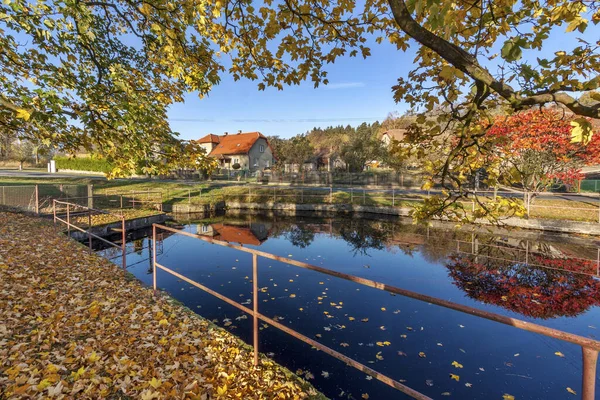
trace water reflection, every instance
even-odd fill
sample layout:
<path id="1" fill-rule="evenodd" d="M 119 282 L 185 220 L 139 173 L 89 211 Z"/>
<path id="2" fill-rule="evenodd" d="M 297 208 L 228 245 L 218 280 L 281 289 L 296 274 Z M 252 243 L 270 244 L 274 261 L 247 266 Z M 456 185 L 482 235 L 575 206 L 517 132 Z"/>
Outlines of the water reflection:
<path id="1" fill-rule="evenodd" d="M 270 238 L 284 238 L 294 246 L 303 249 L 309 247 L 319 235 L 327 235 L 344 241 L 354 256 L 367 255 L 375 251 L 400 252 L 413 257 L 418 252 L 426 261 L 444 265 L 448 270 L 453 283 L 470 298 L 530 317 L 544 319 L 579 315 L 591 307 L 600 305 L 600 282 L 594 276 L 598 276 L 598 261 L 590 258 L 572 257 L 576 254 L 592 256 L 595 249 L 564 241 L 548 242 L 527 240 L 519 237 L 503 236 L 437 229 L 403 224 L 396 220 L 360 220 L 337 218 L 316 218 L 310 217 L 288 218 L 254 215 L 237 215 L 197 223 L 197 233 L 228 242 L 259 247 Z"/>

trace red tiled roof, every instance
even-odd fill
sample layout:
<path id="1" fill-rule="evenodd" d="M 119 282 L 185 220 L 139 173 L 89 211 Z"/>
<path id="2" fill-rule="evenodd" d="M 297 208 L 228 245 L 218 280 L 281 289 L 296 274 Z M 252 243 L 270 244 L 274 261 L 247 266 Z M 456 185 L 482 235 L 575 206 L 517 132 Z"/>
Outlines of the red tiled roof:
<path id="1" fill-rule="evenodd" d="M 216 147 L 211 151 L 210 156 L 241 154 L 247 154 L 256 141 L 260 138 L 266 139 L 266 137 L 259 132 L 250 132 L 246 133 L 242 133 L 223 135 L 221 136 L 211 135 L 217 138 L 217 141 L 213 141 L 210 143 L 218 143 Z M 208 138 L 209 134 L 198 141 L 200 143 L 206 143 L 213 138 Z"/>
<path id="2" fill-rule="evenodd" d="M 196 141 L 199 143 L 219 143 L 220 140 L 218 135 L 210 134 L 209 134 L 198 140 Z"/>
<path id="3" fill-rule="evenodd" d="M 259 246 L 261 242 L 254 234 L 249 228 L 238 227 L 234 226 L 226 225 L 221 223 L 217 224 L 213 224 L 211 225 L 216 234 L 213 237 L 218 240 L 243 244 Z"/>

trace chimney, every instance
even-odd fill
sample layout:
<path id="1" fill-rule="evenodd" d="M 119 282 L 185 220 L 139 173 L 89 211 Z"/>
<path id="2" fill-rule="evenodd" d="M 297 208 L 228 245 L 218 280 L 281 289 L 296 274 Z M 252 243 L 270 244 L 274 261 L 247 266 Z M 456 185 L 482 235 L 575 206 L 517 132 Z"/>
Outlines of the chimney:
<path id="1" fill-rule="evenodd" d="M 224 136 L 227 136 L 228 134 L 228 132 L 224 132 Z"/>

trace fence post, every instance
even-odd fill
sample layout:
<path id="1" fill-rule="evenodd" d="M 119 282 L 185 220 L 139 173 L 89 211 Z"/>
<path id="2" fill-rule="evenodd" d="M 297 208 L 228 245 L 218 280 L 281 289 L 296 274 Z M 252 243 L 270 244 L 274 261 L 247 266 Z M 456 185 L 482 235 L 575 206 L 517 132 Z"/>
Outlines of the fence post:
<path id="1" fill-rule="evenodd" d="M 126 235 L 125 216 L 122 216 L 122 266 L 125 271 L 126 269 Z"/>
<path id="2" fill-rule="evenodd" d="M 93 197 L 93 186 L 92 184 L 88 184 L 87 187 L 87 198 L 88 196 L 87 207 L 90 208 L 94 208 Z"/>
<path id="3" fill-rule="evenodd" d="M 67 220 L 68 234 L 70 237 L 70 207 L 68 202 L 67 204 Z"/>
<path id="4" fill-rule="evenodd" d="M 153 269 L 153 283 L 154 295 L 156 295 L 157 288 L 157 284 L 156 263 L 156 226 L 154 223 L 152 226 L 152 243 L 153 259 L 152 263 Z"/>
<path id="5" fill-rule="evenodd" d="M 274 187 L 273 198 L 273 204 L 277 203 L 276 202 L 276 187 Z"/>
<path id="6" fill-rule="evenodd" d="M 530 215 L 530 205 L 531 199 L 531 195 L 528 191 L 527 196 L 527 216 L 529 219 Z"/>
<path id="7" fill-rule="evenodd" d="M 57 200 L 53 199 L 53 220 L 55 228 L 56 230 L 56 201 Z"/>
<path id="8" fill-rule="evenodd" d="M 37 184 L 35 186 L 35 212 L 38 216 L 39 214 L 39 188 Z"/>
<path id="9" fill-rule="evenodd" d="M 330 204 L 333 204 L 333 195 L 332 188 L 330 185 Z"/>
<path id="10" fill-rule="evenodd" d="M 395 191 L 396 190 L 392 189 L 392 204 L 394 208 L 395 206 Z"/>
<path id="11" fill-rule="evenodd" d="M 258 256 L 255 254 L 253 254 L 253 333 L 254 355 L 254 366 L 258 366 L 259 361 L 258 354 L 258 331 L 259 333 L 258 324 Z"/>
<path id="12" fill-rule="evenodd" d="M 89 209 L 88 212 L 88 236 L 89 248 L 91 252 L 92 250 L 92 235 L 91 237 L 92 222 L 91 209 Z"/>
<path id="13" fill-rule="evenodd" d="M 582 393 L 582 400 L 595 400 L 595 392 L 596 372 L 598 356 L 598 350 L 582 347 L 583 364 Z"/>

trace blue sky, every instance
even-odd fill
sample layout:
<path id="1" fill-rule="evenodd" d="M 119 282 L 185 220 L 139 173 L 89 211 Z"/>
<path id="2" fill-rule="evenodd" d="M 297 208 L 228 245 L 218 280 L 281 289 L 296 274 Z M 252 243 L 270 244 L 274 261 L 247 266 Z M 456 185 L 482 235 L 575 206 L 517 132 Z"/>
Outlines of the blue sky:
<path id="1" fill-rule="evenodd" d="M 258 91 L 256 82 L 245 80 L 234 81 L 229 75 L 223 74 L 221 83 L 213 88 L 208 97 L 201 100 L 194 94 L 187 95 L 185 103 L 173 105 L 168 114 L 172 128 L 181 134 L 181 139 L 197 139 L 208 133 L 260 131 L 264 134 L 290 137 L 307 131 L 314 127 L 344 124 L 357 125 L 363 122 L 382 121 L 388 113 L 395 111 L 403 112 L 408 107 L 404 104 L 397 104 L 393 101 L 391 88 L 400 76 L 405 75 L 413 66 L 414 53 L 412 49 L 405 53 L 400 52 L 389 43 L 375 44 L 371 46 L 372 56 L 366 59 L 344 57 L 326 67 L 330 84 L 314 89 L 312 82 L 305 82 L 299 86 L 284 87 L 282 91 L 269 87 L 264 91 Z"/>

